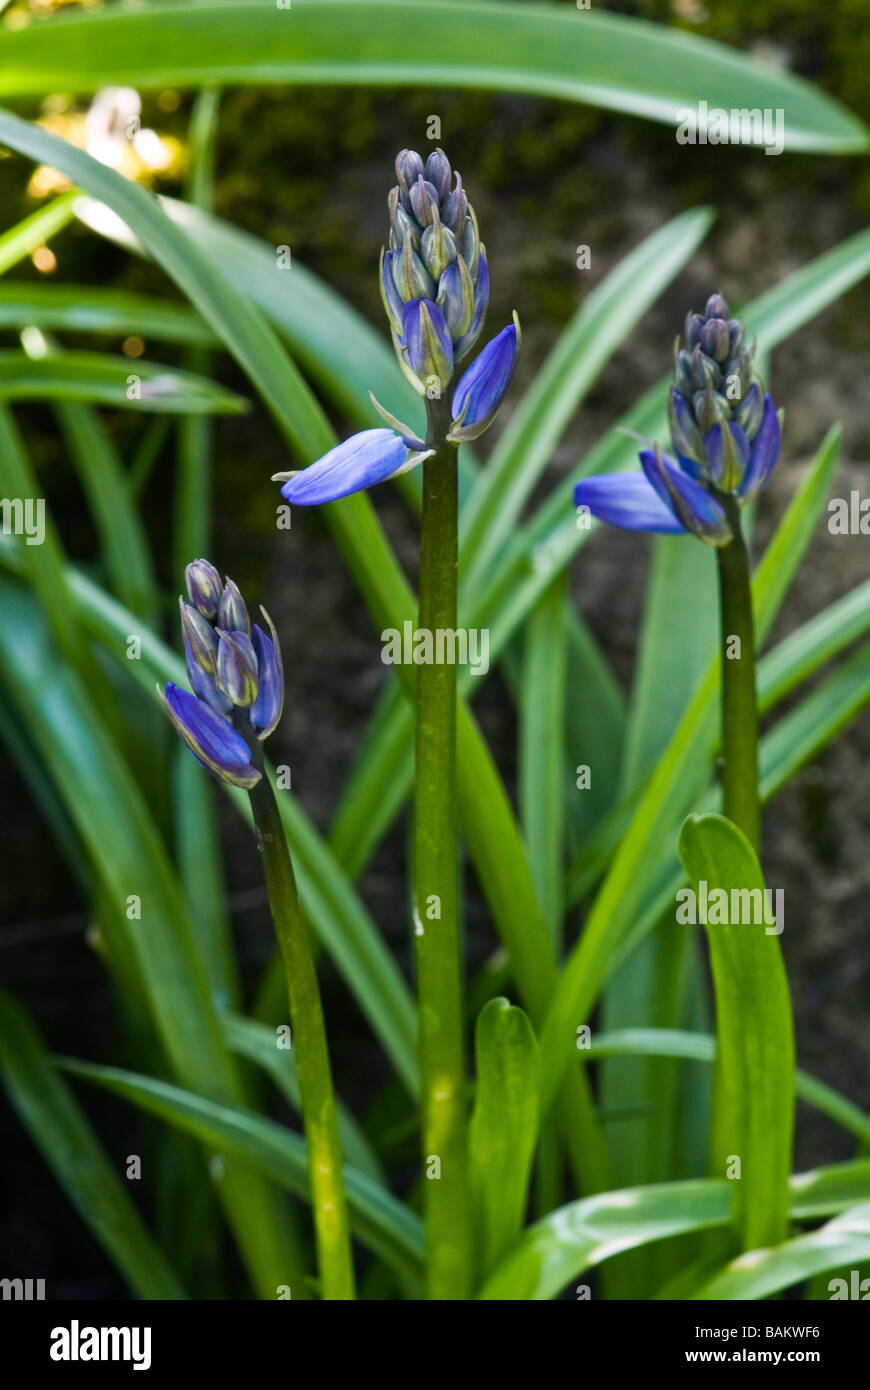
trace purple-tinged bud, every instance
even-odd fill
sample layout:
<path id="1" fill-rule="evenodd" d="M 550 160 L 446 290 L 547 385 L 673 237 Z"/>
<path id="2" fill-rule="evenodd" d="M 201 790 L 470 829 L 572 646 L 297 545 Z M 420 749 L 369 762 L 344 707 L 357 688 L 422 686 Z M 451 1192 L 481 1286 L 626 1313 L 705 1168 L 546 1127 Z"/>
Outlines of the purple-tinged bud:
<path id="1" fill-rule="evenodd" d="M 490 286 L 486 256 L 481 254 L 478 265 L 476 278 L 474 312 L 470 329 L 456 342 L 454 355 L 456 361 L 461 361 L 474 345 L 482 329 L 488 307 Z"/>
<path id="2" fill-rule="evenodd" d="M 266 610 L 260 608 L 272 636 L 267 636 L 259 626 L 254 624 L 252 630 L 252 641 L 258 664 L 258 694 L 249 711 L 250 724 L 258 731 L 258 736 L 262 741 L 273 732 L 281 717 L 284 699 L 284 680 L 280 646 L 274 625 Z"/>
<path id="3" fill-rule="evenodd" d="M 227 631 L 238 631 L 250 635 L 250 621 L 247 609 L 239 589 L 231 579 L 227 578 L 220 600 L 217 618 L 217 626 Z"/>
<path id="4" fill-rule="evenodd" d="M 436 380 L 441 392 L 445 391 L 453 374 L 453 347 L 451 337 L 442 313 L 435 303 L 427 299 L 420 299 L 406 305 L 403 314 L 402 332 L 408 364 L 419 380 L 427 387 Z"/>
<path id="5" fill-rule="evenodd" d="M 727 359 L 729 352 L 729 332 L 728 325 L 722 318 L 710 318 L 704 325 L 700 334 L 700 347 L 705 354 L 721 363 Z"/>
<path id="6" fill-rule="evenodd" d="M 695 347 L 692 356 L 692 373 L 695 390 L 704 391 L 709 385 L 716 389 L 721 383 L 721 372 L 714 360 L 704 353 L 700 344 Z"/>
<path id="7" fill-rule="evenodd" d="M 700 314 L 690 312 L 686 317 L 684 329 L 684 336 L 686 347 L 691 351 L 697 345 L 700 340 L 700 336 L 705 320 Z"/>
<path id="8" fill-rule="evenodd" d="M 195 695 L 220 715 L 227 716 L 232 712 L 232 702 L 218 686 L 215 675 L 202 669 L 196 661 L 186 636 L 183 638 L 188 677 Z"/>
<path id="9" fill-rule="evenodd" d="M 404 149 L 396 157 L 395 166 L 396 176 L 399 184 L 404 192 L 408 192 L 410 188 L 424 173 L 424 165 L 421 156 L 415 151 Z"/>
<path id="10" fill-rule="evenodd" d="M 695 388 L 693 379 L 692 360 L 689 352 L 682 350 L 677 354 L 674 370 L 674 387 L 682 395 L 689 398 L 693 395 Z"/>
<path id="11" fill-rule="evenodd" d="M 735 356 L 739 353 L 743 346 L 745 341 L 745 326 L 740 320 L 732 319 L 729 322 L 729 337 L 730 355 Z"/>
<path id="12" fill-rule="evenodd" d="M 158 691 L 167 713 L 176 730 L 200 763 L 221 780 L 235 786 L 250 789 L 260 780 L 261 774 L 251 763 L 250 749 L 229 721 L 193 695 L 169 682 L 164 692 Z"/>
<path id="13" fill-rule="evenodd" d="M 223 584 L 216 568 L 206 560 L 199 559 L 187 565 L 185 572 L 186 587 L 191 602 L 202 617 L 210 621 L 216 617 Z"/>
<path id="14" fill-rule="evenodd" d="M 760 388 L 757 382 L 753 382 L 744 396 L 734 408 L 734 417 L 750 441 L 754 439 L 762 422 L 765 401 Z"/>
<path id="15" fill-rule="evenodd" d="M 461 238 L 463 234 L 468 215 L 468 201 L 462 185 L 461 177 L 457 171 L 455 175 L 455 187 L 448 195 L 441 209 L 441 216 L 445 226 L 449 227 L 453 231 L 457 238 Z"/>
<path id="16" fill-rule="evenodd" d="M 410 188 L 409 195 L 410 209 L 420 227 L 424 228 L 432 222 L 439 207 L 439 197 L 434 187 L 421 176 Z"/>
<path id="17" fill-rule="evenodd" d="M 435 188 L 439 201 L 443 201 L 449 192 L 452 173 L 451 165 L 442 149 L 438 148 L 428 156 L 425 167 L 425 179 Z"/>
<path id="18" fill-rule="evenodd" d="M 388 198 L 388 206 L 390 215 L 391 233 L 391 249 L 395 249 L 403 244 L 406 232 L 410 235 L 414 249 L 419 250 L 420 242 L 420 231 L 416 223 L 399 200 L 399 188 L 393 188 Z"/>
<path id="19" fill-rule="evenodd" d="M 448 437 L 451 441 L 460 442 L 479 437 L 491 424 L 508 389 L 514 373 L 519 345 L 519 325 L 515 314 L 514 323 L 505 328 L 486 346 L 463 374 L 455 389 L 451 410 L 453 421 Z"/>
<path id="20" fill-rule="evenodd" d="M 473 280 L 476 279 L 481 251 L 481 245 L 477 220 L 473 209 L 469 204 L 468 213 L 462 235 L 461 253 L 468 267 Z"/>
<path id="21" fill-rule="evenodd" d="M 749 460 L 739 490 L 738 499 L 742 506 L 764 488 L 779 457 L 781 446 L 781 420 L 769 396 L 764 397 L 762 420 L 751 445 Z"/>
<path id="22" fill-rule="evenodd" d="M 382 255 L 379 280 L 383 305 L 388 318 L 393 328 L 397 333 L 401 331 L 401 322 L 403 307 L 403 302 L 396 286 L 393 269 L 394 251 L 385 251 Z"/>
<path id="23" fill-rule="evenodd" d="M 474 319 L 475 309 L 475 290 L 467 267 L 463 259 L 459 258 L 447 266 L 439 279 L 437 303 L 443 314 L 454 344 L 470 331 Z"/>
<path id="24" fill-rule="evenodd" d="M 215 672 L 217 659 L 218 641 L 214 628 L 196 609 L 179 597 L 180 614 L 184 639 L 191 658 L 200 669 L 211 674 Z"/>
<path id="25" fill-rule="evenodd" d="M 705 307 L 705 317 L 708 319 L 712 318 L 726 320 L 730 319 L 730 311 L 727 302 L 722 295 L 718 293 L 714 293 L 709 297 Z"/>
<path id="26" fill-rule="evenodd" d="M 218 630 L 219 646 L 217 660 L 217 683 L 236 707 L 248 707 L 256 698 L 258 689 L 258 670 L 256 654 L 250 637 L 245 632 Z"/>
<path id="27" fill-rule="evenodd" d="M 703 439 L 688 402 L 676 389 L 672 389 L 669 398 L 669 419 L 673 446 L 681 460 L 688 459 L 695 463 L 702 463 L 704 459 L 704 450 Z"/>

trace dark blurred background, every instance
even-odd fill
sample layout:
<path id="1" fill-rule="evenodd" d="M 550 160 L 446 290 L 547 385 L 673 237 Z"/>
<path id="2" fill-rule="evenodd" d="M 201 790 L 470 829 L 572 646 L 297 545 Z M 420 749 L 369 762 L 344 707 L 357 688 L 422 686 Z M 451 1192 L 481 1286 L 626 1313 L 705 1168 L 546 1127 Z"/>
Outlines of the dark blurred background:
<path id="1" fill-rule="evenodd" d="M 230 90 L 222 96 L 215 211 L 273 245 L 283 244 L 385 332 L 376 278 L 393 157 L 404 144 L 426 148 L 426 117 L 440 115 L 443 144 L 474 200 L 491 261 L 493 331 L 518 309 L 525 332 L 514 401 L 584 297 L 642 237 L 685 208 L 710 201 L 719 215 L 708 241 L 600 376 L 556 452 L 544 483 L 548 492 L 591 444 L 669 365 L 672 340 L 686 314 L 717 288 L 738 306 L 864 226 L 870 207 L 867 161 L 780 155 L 723 147 L 679 147 L 670 128 L 559 102 L 439 90 L 350 90 Z M 214 561 L 271 612 L 282 634 L 289 700 L 272 755 L 292 767 L 294 791 L 320 828 L 327 829 L 386 673 L 368 616 L 318 515 L 296 512 L 292 534 L 275 531 L 272 472 L 290 465 L 266 413 L 217 423 Z M 787 924 L 782 940 L 794 992 L 800 1064 L 870 1109 L 870 950 L 866 941 L 870 878 L 870 714 L 866 713 L 777 799 L 765 816 L 767 881 L 785 889 Z M 87 909 L 9 757 L 0 760 L 0 797 L 6 810 L 0 861 L 0 978 L 32 1011 L 53 1049 L 101 1060 L 112 1059 L 119 1032 L 110 985 L 87 940 Z M 776 399 L 788 411 L 783 461 L 760 505 L 758 539 L 762 544 L 831 421 L 841 420 L 846 436 L 834 494 L 865 488 L 870 445 L 865 384 L 870 345 L 870 282 L 863 283 L 776 351 L 771 372 Z M 870 32 L 859 0 L 824 7 L 801 0 L 731 0 L 709 8 L 692 0 L 643 0 L 603 6 L 708 35 L 801 72 L 870 123 Z M 0 1220 L 0 1273 L 39 1269 L 57 1297 L 114 1297 L 122 1286 L 2 1101 L 0 1131 L 6 1176 Z M 650 549 L 631 537 L 603 530 L 571 567 L 576 601 L 629 691 Z M 220 800 L 236 940 L 247 986 L 252 990 L 272 948 L 256 853 L 245 830 Z M 832 538 L 820 527 L 773 635 L 782 636 L 870 573 L 866 537 Z M 90 521 L 50 413 L 31 408 L 19 412 L 51 508 L 72 559 L 88 563 L 95 552 Z M 98 283 L 174 296 L 162 273 L 74 226 L 53 243 L 58 281 Z M 382 1061 L 344 988 L 326 968 L 326 1005 L 339 1088 L 363 1108 L 385 1078 Z M 401 961 L 409 963 L 404 823 L 382 845 L 360 884 L 366 902 Z M 171 571 L 168 510 L 174 464 L 171 433 L 145 494 L 146 515 L 171 624 L 181 576 Z M 516 732 L 511 700 L 497 673 L 484 685 L 477 708 L 508 784 L 513 787 Z M 846 1158 L 854 1151 L 849 1136 L 801 1106 L 796 1167 Z M 82 1098 L 117 1163 L 131 1150 L 131 1112 L 84 1089 Z M 185 141 L 191 96 L 167 91 L 143 99 L 143 124 Z M 371 497 L 412 577 L 416 529 L 399 498 L 386 487 Z M 25 192 L 31 170 L 18 158 L 1 158 L 0 195 L 6 227 L 38 206 Z M 477 965 L 495 945 L 485 910 L 469 880 L 469 957 Z M 138 417 L 103 411 L 125 459 L 131 458 L 142 425 Z M 221 357 L 219 379 L 249 395 L 246 381 Z M 577 245 L 591 246 L 591 270 L 576 270 Z M 174 361 L 172 348 L 146 345 L 147 354 Z M 40 275 L 26 262 L 15 277 Z"/>

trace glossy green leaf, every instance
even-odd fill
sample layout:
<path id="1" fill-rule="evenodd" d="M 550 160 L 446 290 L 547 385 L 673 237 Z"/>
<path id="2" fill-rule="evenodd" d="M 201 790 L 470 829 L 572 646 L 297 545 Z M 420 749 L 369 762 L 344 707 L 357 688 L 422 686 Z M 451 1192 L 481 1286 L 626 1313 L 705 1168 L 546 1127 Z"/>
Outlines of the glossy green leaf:
<path id="1" fill-rule="evenodd" d="M 717 1048 L 717 1079 L 711 1159 L 712 1172 L 731 1177 L 736 1156 L 741 1181 L 734 1181 L 735 1216 L 744 1251 L 783 1240 L 787 1229 L 787 1181 L 791 1166 L 794 1125 L 794 1041 L 790 994 L 778 934 L 784 927 L 772 891 L 768 899 L 756 854 L 740 830 L 722 815 L 689 816 L 680 831 L 679 853 L 697 899 L 697 915 L 707 931 L 715 997 Z M 724 913 L 714 901 L 714 895 L 725 901 Z M 705 910 L 704 890 L 711 905 Z"/>
<path id="2" fill-rule="evenodd" d="M 74 190 L 61 195 L 0 235 L 0 276 L 48 241 L 75 218 L 74 206 L 77 195 Z"/>
<path id="3" fill-rule="evenodd" d="M 478 1017 L 475 1035 L 476 1073 L 475 1103 L 469 1134 L 471 1185 L 479 1229 L 481 1269 L 486 1274 L 518 1238 L 524 1221 L 537 1125 L 538 1093 L 537 1085 L 538 1047 L 533 1031 L 526 1014 L 501 997 L 488 1002 Z"/>
<path id="4" fill-rule="evenodd" d="M 654 1241 L 693 1231 L 725 1226 L 730 1218 L 731 1185 L 723 1180 L 693 1180 L 611 1192 L 571 1203 L 527 1229 L 489 1279 L 479 1296 L 487 1300 L 541 1301 L 554 1298 L 587 1269 L 621 1252 Z M 845 1210 L 870 1198 L 870 1160 L 822 1168 L 793 1176 L 789 1182 L 791 1218 L 809 1220 Z"/>
<path id="5" fill-rule="evenodd" d="M 133 1290 L 142 1299 L 184 1299 L 187 1295 L 161 1250 L 153 1240 L 70 1089 L 58 1075 L 30 1019 L 11 997 L 0 991 L 0 1076 L 15 1110 L 75 1209 Z"/>
<path id="6" fill-rule="evenodd" d="M 58 90 L 92 90 L 110 84 L 148 88 L 216 83 L 333 84 L 491 88 L 586 102 L 671 124 L 684 120 L 684 109 L 705 100 L 711 108 L 783 108 L 785 146 L 791 150 L 856 152 L 867 146 L 865 127 L 833 100 L 783 69 L 686 33 L 619 16 L 550 5 L 458 3 L 453 0 L 415 0 L 412 25 L 402 0 L 297 0 L 291 18 L 284 10 L 237 1 L 233 3 L 166 6 L 100 13 L 3 33 L 0 49 L 0 94 L 19 96 Z"/>
<path id="7" fill-rule="evenodd" d="M 815 1231 L 789 1240 L 774 1248 L 754 1249 L 732 1261 L 692 1296 L 698 1300 L 762 1300 L 818 1274 L 870 1261 L 870 1201 L 848 1209 Z M 855 1298 L 848 1281 L 841 1278 L 829 1283 L 830 1297 Z"/>
<path id="8" fill-rule="evenodd" d="M 35 360 L 20 352 L 0 350 L 0 399 L 96 402 L 119 408 L 152 412 L 240 414 L 249 408 L 244 399 L 201 377 L 140 359 L 133 361 L 104 354 L 72 351 Z"/>
<path id="9" fill-rule="evenodd" d="M 134 334 L 148 340 L 186 344 L 213 345 L 217 339 L 199 316 L 183 305 L 149 296 L 96 286 L 0 281 L 0 328 L 11 329 L 32 325 L 42 330 L 100 334 L 126 337 Z M 131 362 L 129 371 L 135 370 L 135 363 Z"/>

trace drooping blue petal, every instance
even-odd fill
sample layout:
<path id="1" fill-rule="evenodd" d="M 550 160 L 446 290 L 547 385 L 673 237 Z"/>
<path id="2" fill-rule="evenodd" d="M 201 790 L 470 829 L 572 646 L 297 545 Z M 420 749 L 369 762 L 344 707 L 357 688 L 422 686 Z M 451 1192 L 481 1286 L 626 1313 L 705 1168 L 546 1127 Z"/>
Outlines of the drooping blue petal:
<path id="1" fill-rule="evenodd" d="M 250 750 L 242 737 L 229 722 L 193 695 L 170 682 L 160 695 L 170 719 L 180 736 L 201 763 L 218 778 L 233 785 L 249 789 L 259 781 L 261 775 L 251 763 Z"/>
<path id="2" fill-rule="evenodd" d="M 668 504 L 661 500 L 644 473 L 592 475 L 577 484 L 574 493 L 575 505 L 588 507 L 589 511 L 601 521 L 622 529 L 671 534 L 685 534 L 685 529 Z"/>
<path id="3" fill-rule="evenodd" d="M 281 495 L 294 505 L 316 505 L 339 499 L 384 480 L 404 465 L 409 452 L 403 440 L 391 429 L 373 428 L 356 434 L 334 448 L 282 487 Z"/>
<path id="4" fill-rule="evenodd" d="M 516 325 L 512 323 L 491 340 L 465 371 L 455 389 L 451 410 L 454 426 L 450 436 L 467 439 L 475 438 L 487 428 L 495 416 L 513 377 L 516 363 L 518 338 Z"/>
<path id="5" fill-rule="evenodd" d="M 781 447 L 781 430 L 776 410 L 769 395 L 764 396 L 764 408 L 761 424 L 751 446 L 749 461 L 738 493 L 741 503 L 747 502 L 765 486 L 778 459 Z"/>
<path id="6" fill-rule="evenodd" d="M 256 623 L 252 630 L 252 640 L 258 663 L 259 673 L 259 687 L 257 697 L 249 711 L 249 717 L 261 740 L 269 736 L 278 724 L 282 714 L 284 698 L 284 680 L 281 653 L 275 629 L 268 615 L 263 611 L 270 628 L 271 638 Z"/>
<path id="7" fill-rule="evenodd" d="M 639 455 L 644 472 L 664 505 L 670 506 L 685 529 L 711 545 L 724 545 L 734 538 L 722 507 L 700 483 L 683 472 L 673 460 L 655 450 L 644 450 Z"/>

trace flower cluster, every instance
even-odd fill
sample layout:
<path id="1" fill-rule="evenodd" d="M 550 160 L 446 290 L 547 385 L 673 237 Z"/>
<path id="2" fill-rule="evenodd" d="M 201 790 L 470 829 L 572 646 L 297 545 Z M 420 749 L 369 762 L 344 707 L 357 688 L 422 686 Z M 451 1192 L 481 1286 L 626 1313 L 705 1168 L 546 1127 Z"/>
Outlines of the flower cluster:
<path id="1" fill-rule="evenodd" d="M 674 458 L 652 445 L 639 453 L 643 473 L 592 476 L 577 484 L 574 503 L 585 506 L 602 521 L 626 529 L 673 533 L 690 532 L 714 547 L 729 544 L 734 535 L 722 501 L 730 496 L 742 507 L 765 486 L 780 454 L 782 421 L 753 368 L 755 347 L 746 345 L 744 324 L 730 317 L 728 304 L 720 294 L 710 296 L 703 314 L 689 313 L 682 343 L 678 343 L 668 409 Z"/>
<path id="2" fill-rule="evenodd" d="M 492 423 L 513 377 L 519 340 L 517 317 L 486 346 L 453 385 L 456 370 L 475 344 L 482 329 L 489 298 L 489 280 L 485 247 L 481 244 L 476 215 L 444 152 L 438 148 L 424 161 L 415 151 L 403 150 L 396 159 L 397 184 L 389 194 L 390 246 L 382 253 L 380 276 L 381 293 L 400 367 L 417 392 L 429 402 L 442 401 L 452 391 L 449 422 L 443 438 L 452 445 L 479 437 Z M 433 454 L 440 439 L 423 440 L 372 398 L 388 428 L 367 429 L 351 437 L 303 471 L 276 475 L 283 482 L 282 495 L 293 504 L 310 505 L 335 500 L 405 472 Z"/>
<path id="3" fill-rule="evenodd" d="M 169 682 L 161 696 L 171 722 L 199 762 L 222 781 L 248 789 L 256 785 L 262 775 L 252 760 L 251 739 L 264 740 L 277 726 L 283 709 L 284 683 L 280 649 L 274 625 L 265 610 L 261 610 L 272 636 L 251 621 L 244 600 L 232 580 L 222 583 L 219 573 L 208 561 L 199 559 L 186 568 L 186 584 L 190 602 L 179 599 L 187 670 L 193 694 Z"/>

